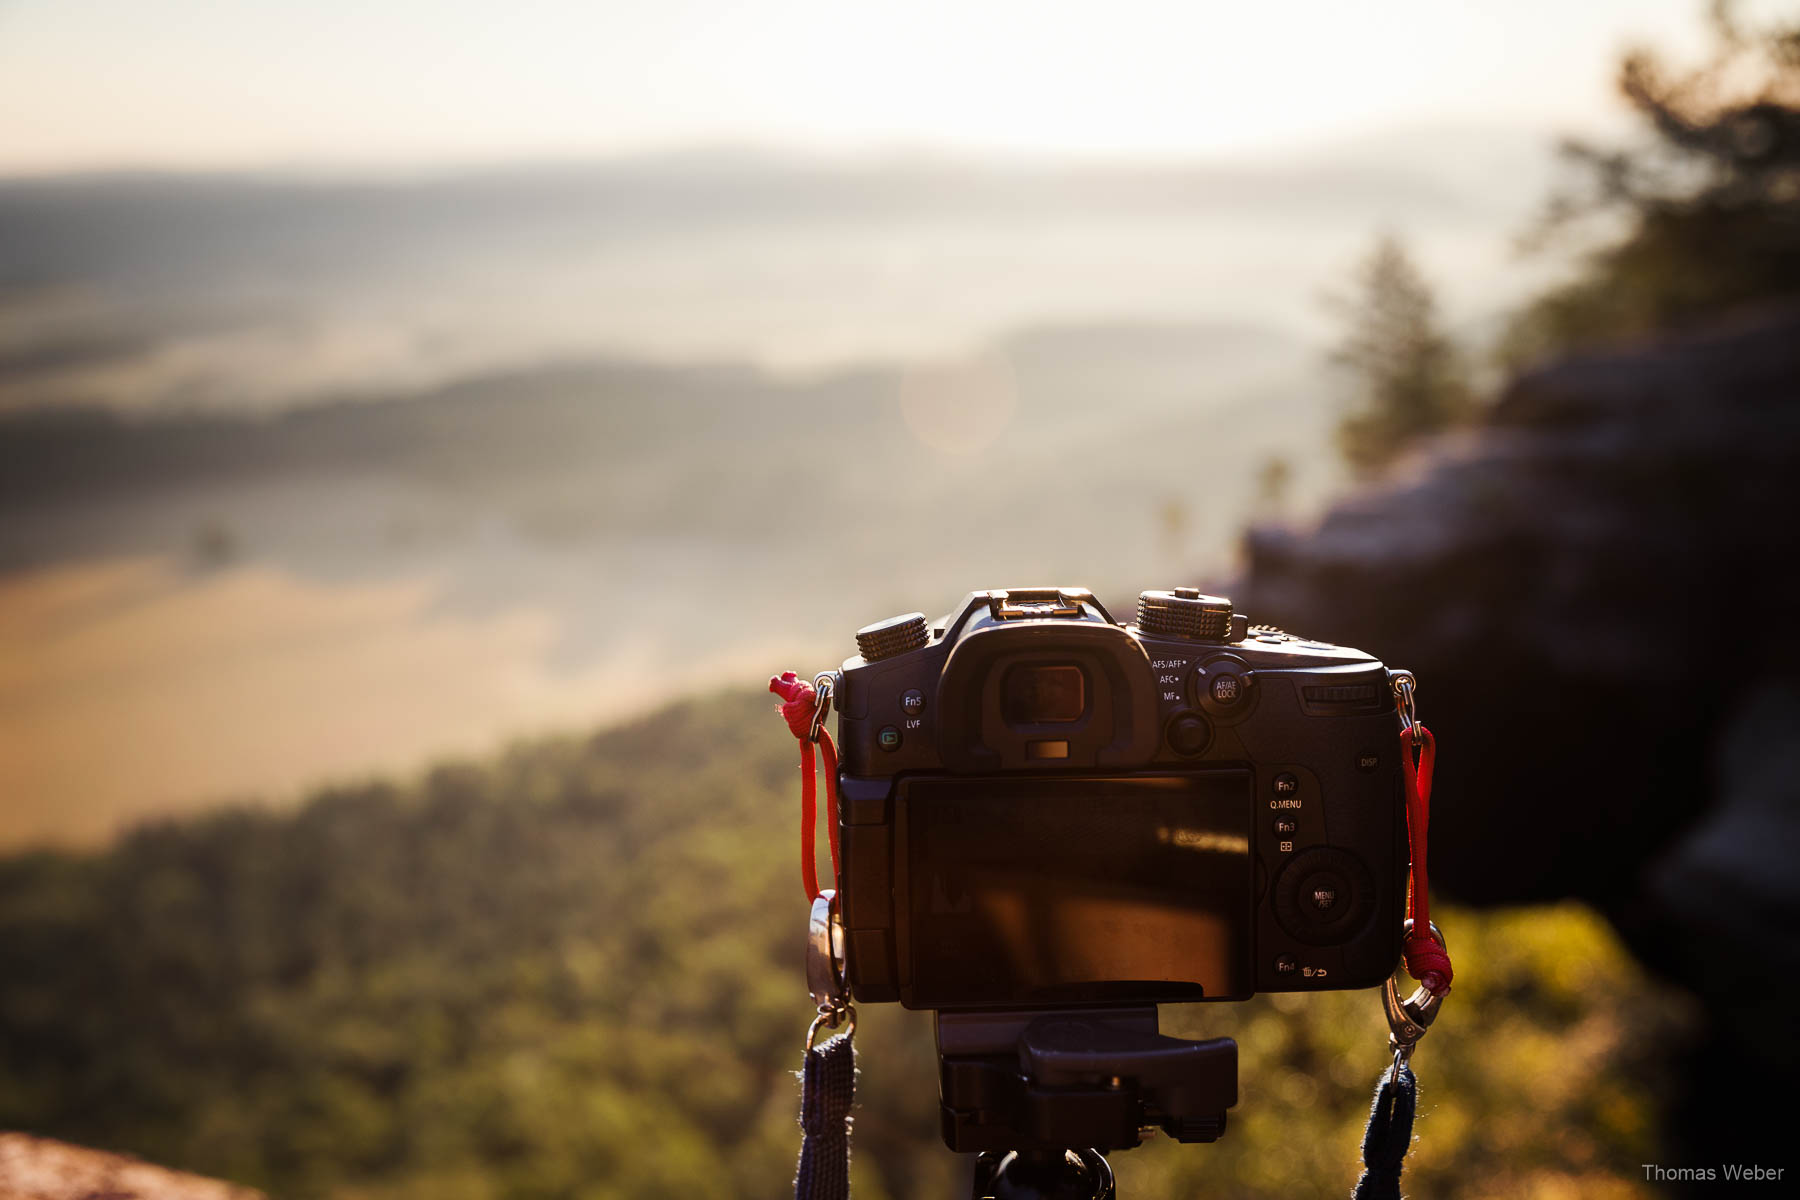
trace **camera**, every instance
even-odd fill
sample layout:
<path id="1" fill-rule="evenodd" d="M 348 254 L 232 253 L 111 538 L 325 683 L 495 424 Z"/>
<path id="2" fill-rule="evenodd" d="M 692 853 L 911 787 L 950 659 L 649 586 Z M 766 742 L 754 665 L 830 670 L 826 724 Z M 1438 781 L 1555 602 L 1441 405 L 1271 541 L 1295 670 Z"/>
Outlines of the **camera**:
<path id="1" fill-rule="evenodd" d="M 1366 653 L 1251 624 L 1225 599 L 1187 588 L 1141 593 L 1134 623 L 1118 623 L 1087 588 L 977 590 L 937 622 L 915 612 L 864 627 L 834 683 L 839 722 L 839 836 L 842 858 L 833 918 L 845 982 L 854 1000 L 935 1010 L 943 1137 L 954 1151 L 1132 1147 L 1151 1126 L 1187 1142 L 1216 1139 L 1236 1098 L 1236 1046 L 1227 1039 L 1181 1041 L 1158 1032 L 1157 1004 L 1244 1000 L 1257 992 L 1379 987 L 1399 962 L 1408 866 L 1398 718 L 1387 667 Z"/>

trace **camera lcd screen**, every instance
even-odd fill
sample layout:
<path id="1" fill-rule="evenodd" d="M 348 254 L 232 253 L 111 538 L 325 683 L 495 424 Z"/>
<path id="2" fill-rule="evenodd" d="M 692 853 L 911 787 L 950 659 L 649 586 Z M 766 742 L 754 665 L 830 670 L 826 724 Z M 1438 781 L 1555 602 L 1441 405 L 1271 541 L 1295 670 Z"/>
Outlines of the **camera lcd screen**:
<path id="1" fill-rule="evenodd" d="M 1253 886 L 1250 834 L 1252 799 L 1249 772 L 1226 770 L 1183 777 L 918 779 L 904 785 L 908 929 L 900 950 L 910 960 L 913 1007 L 1167 1002 L 1248 995 L 1252 989 L 1249 963 Z"/>
<path id="2" fill-rule="evenodd" d="M 1016 665 L 1007 670 L 1002 682 L 1002 711 L 1008 723 L 1018 725 L 1075 722 L 1083 716 L 1085 709 L 1085 677 L 1080 666 L 1069 664 L 1053 665 Z"/>

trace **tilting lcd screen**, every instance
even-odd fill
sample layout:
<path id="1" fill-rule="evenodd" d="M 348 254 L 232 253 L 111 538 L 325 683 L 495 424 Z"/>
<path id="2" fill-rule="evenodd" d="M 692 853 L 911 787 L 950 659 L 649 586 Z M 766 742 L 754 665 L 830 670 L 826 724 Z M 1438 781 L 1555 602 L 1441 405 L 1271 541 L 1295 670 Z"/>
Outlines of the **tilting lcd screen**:
<path id="1" fill-rule="evenodd" d="M 901 950 L 911 958 L 914 1006 L 929 1007 L 1006 1003 L 1024 1005 L 1195 1000 L 1247 994 L 1251 989 L 1248 958 L 1253 880 L 1249 841 L 1252 796 L 1249 772 L 1221 771 L 1192 776 L 1141 778 L 1025 778 L 912 780 L 903 787 L 910 936 Z"/>

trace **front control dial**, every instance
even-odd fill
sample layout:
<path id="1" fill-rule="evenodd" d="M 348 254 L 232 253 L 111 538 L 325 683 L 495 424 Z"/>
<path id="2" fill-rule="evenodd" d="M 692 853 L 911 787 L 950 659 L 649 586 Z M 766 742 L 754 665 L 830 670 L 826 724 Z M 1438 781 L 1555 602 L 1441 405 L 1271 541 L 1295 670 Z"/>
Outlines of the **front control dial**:
<path id="1" fill-rule="evenodd" d="M 855 637 L 859 652 L 865 661 L 871 663 L 924 647 L 928 643 L 930 635 L 928 622 L 924 614 L 917 612 L 894 617 L 869 625 L 857 631 Z"/>

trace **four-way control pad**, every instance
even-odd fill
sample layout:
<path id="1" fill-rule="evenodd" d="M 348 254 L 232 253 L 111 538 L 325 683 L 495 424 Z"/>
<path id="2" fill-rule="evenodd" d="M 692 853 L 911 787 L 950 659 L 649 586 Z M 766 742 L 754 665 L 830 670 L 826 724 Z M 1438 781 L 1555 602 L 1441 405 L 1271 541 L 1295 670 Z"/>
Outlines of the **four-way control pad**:
<path id="1" fill-rule="evenodd" d="M 1316 947 L 1348 941 L 1366 925 L 1377 905 L 1373 877 L 1361 860 L 1344 850 L 1328 847 L 1313 847 L 1297 853 L 1283 868 L 1274 883 L 1274 912 L 1281 927 L 1296 940 Z"/>

